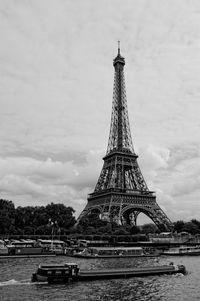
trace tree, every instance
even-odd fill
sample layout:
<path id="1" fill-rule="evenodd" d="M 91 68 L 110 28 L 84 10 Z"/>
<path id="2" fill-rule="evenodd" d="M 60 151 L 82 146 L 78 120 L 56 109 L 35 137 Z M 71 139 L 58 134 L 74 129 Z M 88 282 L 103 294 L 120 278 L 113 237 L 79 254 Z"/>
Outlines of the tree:
<path id="1" fill-rule="evenodd" d="M 45 209 L 48 220 L 50 220 L 54 222 L 56 221 L 58 226 L 66 229 L 73 227 L 76 221 L 74 215 L 73 217 L 73 213 L 76 211 L 71 207 L 67 207 L 63 204 L 56 204 L 52 203 L 48 205 L 47 205 Z"/>
<path id="2" fill-rule="evenodd" d="M 200 231 L 197 224 L 196 224 L 191 221 L 192 222 L 189 222 L 185 223 L 183 230 L 184 231 L 189 233 L 193 235 L 200 233 Z"/>
<path id="3" fill-rule="evenodd" d="M 24 229 L 26 227 L 33 227 L 34 216 L 35 208 L 36 207 L 30 207 L 32 206 L 23 207 L 20 206 L 16 208 L 15 213 L 16 211 L 15 225 L 17 229 Z"/>
<path id="4" fill-rule="evenodd" d="M 9 234 L 11 230 L 12 230 L 15 223 L 15 208 L 13 202 L 11 201 L 0 199 L 0 233 L 3 234 Z"/>
<path id="5" fill-rule="evenodd" d="M 15 227 L 19 233 L 36 234 L 51 234 L 53 230 L 55 234 L 60 234 L 61 230 L 70 229 L 76 223 L 74 215 L 73 217 L 74 209 L 71 207 L 67 207 L 63 204 L 57 204 L 51 203 L 45 207 L 43 206 L 37 206 L 35 207 L 31 206 L 21 207 L 17 207 L 16 212 Z"/>
<path id="6" fill-rule="evenodd" d="M 139 227 L 135 226 L 134 224 L 130 229 L 130 233 L 133 234 L 139 234 L 140 232 L 140 231 Z"/>
<path id="7" fill-rule="evenodd" d="M 140 228 L 142 228 L 141 232 L 145 234 L 156 233 L 157 229 L 158 229 L 156 225 L 151 223 L 147 224 L 145 224 Z"/>
<path id="8" fill-rule="evenodd" d="M 192 219 L 191 222 L 195 225 L 196 225 L 199 231 L 200 231 L 200 221 L 195 220 L 197 219 Z"/>
<path id="9" fill-rule="evenodd" d="M 109 231 L 110 234 L 110 223 L 106 221 L 99 219 L 99 217 L 96 213 L 92 213 L 83 217 L 80 221 L 78 227 L 79 225 L 79 233 L 81 228 L 82 230 L 82 234 L 83 232 L 89 234 L 90 234 L 91 231 L 91 234 L 100 233 L 106 233 L 106 231 Z"/>
<path id="10" fill-rule="evenodd" d="M 184 231 L 184 229 L 185 223 L 181 220 L 180 220 L 174 223 L 174 231 L 179 233 Z"/>

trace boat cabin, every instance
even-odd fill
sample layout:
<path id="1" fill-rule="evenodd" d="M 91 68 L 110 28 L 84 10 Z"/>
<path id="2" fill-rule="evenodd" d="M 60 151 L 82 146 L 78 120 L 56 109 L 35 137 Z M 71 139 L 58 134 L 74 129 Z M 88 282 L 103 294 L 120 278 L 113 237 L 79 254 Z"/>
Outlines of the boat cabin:
<path id="1" fill-rule="evenodd" d="M 9 247 L 22 248 L 24 248 L 35 247 L 36 243 L 36 241 L 34 240 L 13 240 L 15 241 L 11 241 L 9 245 Z"/>
<path id="2" fill-rule="evenodd" d="M 74 263 L 66 263 L 64 264 L 58 264 L 54 265 L 50 264 L 40 264 L 36 272 L 32 276 L 32 280 L 33 282 L 38 281 L 51 283 L 56 282 L 67 282 L 71 279 L 72 280 L 76 280 L 79 270 L 78 265 Z"/>
<path id="3" fill-rule="evenodd" d="M 65 242 L 60 240 L 50 240 L 38 239 L 37 244 L 39 244 L 37 245 L 41 247 L 46 251 L 51 251 L 55 253 L 56 254 L 64 254 L 64 250 Z"/>
<path id="4" fill-rule="evenodd" d="M 36 242 L 35 240 L 14 240 L 16 241 L 11 241 L 9 245 L 7 245 L 9 251 L 9 255 L 29 255 L 40 254 L 42 253 L 42 249 L 41 247 L 37 247 Z"/>

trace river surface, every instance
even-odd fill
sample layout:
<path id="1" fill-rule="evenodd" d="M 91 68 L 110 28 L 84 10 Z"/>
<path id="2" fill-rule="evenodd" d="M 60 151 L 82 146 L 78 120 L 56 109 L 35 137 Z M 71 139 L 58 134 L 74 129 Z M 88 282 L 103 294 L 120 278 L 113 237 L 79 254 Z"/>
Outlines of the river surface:
<path id="1" fill-rule="evenodd" d="M 69 301 L 98 300 L 108 301 L 113 300 L 117 301 L 126 300 L 139 300 L 144 301 L 148 300 L 157 301 L 187 301 L 200 300 L 200 256 L 170 257 L 165 256 L 156 258 L 136 258 L 104 259 L 79 259 L 62 256 L 47 258 L 34 258 L 0 259 L 0 301 L 49 301 L 53 300 L 58 301 L 71 300 Z M 168 264 L 172 261 L 176 264 L 184 264 L 188 272 L 186 275 L 176 274 L 178 275 L 169 275 L 140 277 L 125 279 L 97 280 L 71 283 L 67 284 L 56 284 L 50 285 L 46 284 L 32 283 L 30 281 L 32 273 L 35 272 L 40 263 L 54 263 L 75 262 L 79 264 L 80 268 L 86 269 L 103 268 L 112 268 L 144 266 Z"/>

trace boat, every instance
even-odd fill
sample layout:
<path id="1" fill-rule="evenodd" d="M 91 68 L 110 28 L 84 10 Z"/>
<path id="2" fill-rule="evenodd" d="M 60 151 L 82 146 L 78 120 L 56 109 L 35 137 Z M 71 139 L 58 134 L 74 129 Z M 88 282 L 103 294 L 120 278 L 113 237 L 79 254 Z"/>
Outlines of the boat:
<path id="1" fill-rule="evenodd" d="M 73 281 L 83 281 L 101 279 L 125 278 L 132 277 L 150 276 L 155 275 L 180 273 L 185 274 L 186 270 L 185 266 L 181 265 L 176 266 L 173 264 L 160 266 L 156 266 L 135 268 L 106 269 L 84 270 L 80 269 L 76 263 L 63 263 L 65 264 L 53 265 L 39 265 L 39 266 L 36 272 L 32 274 L 32 282 L 37 282 L 60 283 L 65 283 Z"/>
<path id="2" fill-rule="evenodd" d="M 42 253 L 42 248 L 36 246 L 36 241 L 32 240 L 25 240 L 21 239 L 23 240 L 14 240 L 10 242 L 11 243 L 7 245 L 9 252 L 8 256 L 9 255 L 13 255 L 17 256 L 26 255 L 37 255 Z"/>
<path id="3" fill-rule="evenodd" d="M 165 255 L 169 255 L 173 256 L 180 255 L 178 256 L 189 255 L 189 256 L 196 255 L 200 255 L 200 247 L 198 246 L 181 246 L 179 247 L 174 248 L 170 248 L 166 250 L 165 250 L 160 254 Z"/>
<path id="4" fill-rule="evenodd" d="M 125 247 L 121 246 L 123 247 L 91 247 L 85 248 L 81 251 L 78 251 L 70 252 L 69 255 L 70 256 L 82 258 L 109 258 L 130 257 L 154 257 L 160 255 L 159 252 L 153 249 L 146 250 L 141 247 Z"/>
<path id="5" fill-rule="evenodd" d="M 2 240 L 0 240 L 0 256 L 3 255 L 7 255 L 8 253 L 8 249 L 4 241 Z"/>
<path id="6" fill-rule="evenodd" d="M 38 245 L 39 246 L 43 248 L 43 250 L 44 250 L 52 252 L 57 255 L 64 255 L 64 248 L 65 242 L 60 240 L 50 240 L 38 239 L 37 243 Z"/>
<path id="7" fill-rule="evenodd" d="M 56 256 L 56 255 L 53 251 L 49 250 L 45 250 L 45 249 L 37 245 L 36 241 L 34 240 L 30 240 L 26 239 L 28 240 L 14 240 L 7 243 L 9 244 L 5 245 L 4 246 L 4 250 L 0 251 L 0 259 L 11 258 L 22 258 L 37 257 Z M 1 246 L 3 244 L 1 243 L 0 243 Z"/>

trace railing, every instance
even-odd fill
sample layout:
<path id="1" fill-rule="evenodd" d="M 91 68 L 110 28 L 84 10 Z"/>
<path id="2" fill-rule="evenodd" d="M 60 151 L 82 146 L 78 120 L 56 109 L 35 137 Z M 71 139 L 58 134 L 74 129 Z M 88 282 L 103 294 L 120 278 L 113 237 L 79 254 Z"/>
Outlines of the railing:
<path id="1" fill-rule="evenodd" d="M 88 199 L 93 197 L 94 196 L 98 196 L 96 195 L 103 194 L 112 192 L 119 193 L 126 193 L 136 195 L 145 195 L 154 196 L 155 193 L 152 191 L 145 191 L 130 189 L 114 188 L 110 188 L 102 190 L 101 190 L 97 192 L 95 192 L 88 194 Z"/>

